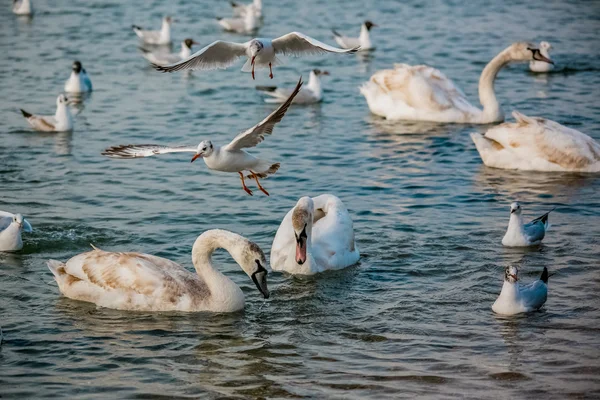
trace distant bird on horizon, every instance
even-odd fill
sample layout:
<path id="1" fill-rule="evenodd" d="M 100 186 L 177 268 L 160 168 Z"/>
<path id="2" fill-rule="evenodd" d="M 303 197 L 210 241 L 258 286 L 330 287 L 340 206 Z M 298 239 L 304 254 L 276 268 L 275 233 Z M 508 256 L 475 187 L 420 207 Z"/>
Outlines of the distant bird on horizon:
<path id="1" fill-rule="evenodd" d="M 246 186 L 244 178 L 254 179 L 258 187 L 266 196 L 270 195 L 262 186 L 258 178 L 266 178 L 278 171 L 280 163 L 274 163 L 254 157 L 242 149 L 254 147 L 263 141 L 266 135 L 272 134 L 275 125 L 281 121 L 302 85 L 301 77 L 296 88 L 285 103 L 281 105 L 267 117 L 254 126 L 239 134 L 228 144 L 224 146 L 215 145 L 209 140 L 205 140 L 196 146 L 181 146 L 173 147 L 153 144 L 143 145 L 121 145 L 108 148 L 101 154 L 111 158 L 132 158 L 149 157 L 155 155 L 178 152 L 186 152 L 195 153 L 190 162 L 202 157 L 209 169 L 223 172 L 238 173 L 240 177 L 243 190 L 250 195 L 253 195 L 252 191 Z M 244 177 L 244 171 L 250 172 Z"/>
<path id="2" fill-rule="evenodd" d="M 65 83 L 64 90 L 70 93 L 77 93 L 92 92 L 92 85 L 91 80 L 88 75 L 86 70 L 82 66 L 81 62 L 77 61 L 74 61 L 71 74 L 69 78 Z"/>
<path id="3" fill-rule="evenodd" d="M 547 300 L 548 284 L 549 273 L 545 266 L 539 279 L 527 285 L 521 286 L 518 274 L 518 268 L 511 266 L 507 266 L 504 275 L 504 283 L 500 294 L 492 306 L 492 309 L 495 313 L 503 315 L 512 315 L 534 311 L 542 307 Z"/>
<path id="4" fill-rule="evenodd" d="M 330 46 L 298 32 L 293 32 L 275 39 L 256 38 L 244 43 L 239 43 L 223 41 L 217 41 L 203 48 L 185 60 L 167 66 L 153 65 L 160 72 L 170 72 L 188 69 L 197 70 L 205 70 L 224 69 L 232 65 L 240 58 L 246 56 L 247 60 L 242 68 L 242 72 L 251 72 L 253 80 L 255 78 L 254 69 L 268 66 L 270 70 L 269 78 L 273 79 L 272 66 L 279 64 L 276 55 L 293 56 L 300 56 L 312 54 L 337 53 L 355 53 L 359 48 L 347 49 L 341 49 Z"/>
<path id="5" fill-rule="evenodd" d="M 370 37 L 370 32 L 373 27 L 377 27 L 377 25 L 367 20 L 361 26 L 360 34 L 358 38 L 353 37 L 349 37 L 342 35 L 335 30 L 332 30 L 333 35 L 335 40 L 339 46 L 346 49 L 351 48 L 360 47 L 360 51 L 374 50 L 375 48 L 372 43 Z"/>
<path id="6" fill-rule="evenodd" d="M 68 99 L 61 93 L 57 98 L 56 103 L 57 106 L 55 115 L 51 116 L 35 115 L 28 112 L 22 109 L 20 110 L 27 121 L 36 131 L 53 132 L 71 131 L 73 128 L 73 117 L 67 105 Z"/>
<path id="7" fill-rule="evenodd" d="M 171 25 L 173 21 L 172 17 L 168 16 L 165 16 L 162 21 L 161 29 L 157 31 L 145 30 L 141 27 L 136 25 L 132 25 L 132 29 L 136 34 L 144 43 L 152 45 L 167 45 L 171 44 Z"/>

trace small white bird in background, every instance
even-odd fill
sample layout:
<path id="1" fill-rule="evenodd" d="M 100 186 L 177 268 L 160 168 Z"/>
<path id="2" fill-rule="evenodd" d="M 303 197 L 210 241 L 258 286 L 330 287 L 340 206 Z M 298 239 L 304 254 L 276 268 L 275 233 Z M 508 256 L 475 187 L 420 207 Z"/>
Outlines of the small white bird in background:
<path id="1" fill-rule="evenodd" d="M 540 61 L 534 61 L 529 62 L 529 67 L 532 72 L 548 72 L 554 69 L 554 65 L 546 62 Z M 549 52 L 552 48 L 551 44 L 545 41 L 541 41 L 539 47 L 540 53 L 547 59 L 551 60 Z"/>
<path id="2" fill-rule="evenodd" d="M 358 38 L 344 36 L 339 33 L 335 30 L 332 30 L 333 35 L 335 40 L 340 47 L 347 49 L 351 48 L 360 47 L 360 51 L 374 50 L 375 48 L 372 43 L 370 37 L 370 31 L 373 27 L 377 27 L 377 25 L 367 20 L 361 25 L 361 29 L 360 34 Z"/>
<path id="3" fill-rule="evenodd" d="M 8 252 L 21 250 L 23 246 L 21 235 L 22 231 L 29 233 L 33 231 L 31 224 L 20 214 L 14 214 L 0 210 L 0 251 Z"/>
<path id="4" fill-rule="evenodd" d="M 166 45 L 171 44 L 171 26 L 173 19 L 169 16 L 165 16 L 162 21 L 162 25 L 160 31 L 155 31 L 145 30 L 141 27 L 136 25 L 132 25 L 132 29 L 136 34 L 144 43 L 152 45 Z"/>
<path id="5" fill-rule="evenodd" d="M 532 246 L 540 244 L 545 235 L 546 231 L 550 228 L 549 219 L 549 213 L 553 211 L 554 208 L 548 212 L 526 224 L 524 224 L 522 215 L 521 214 L 522 209 L 518 202 L 512 202 L 510 209 L 510 217 L 508 227 L 505 235 L 502 240 L 502 245 L 509 247 L 523 247 Z"/>
<path id="6" fill-rule="evenodd" d="M 330 74 L 326 71 L 322 71 L 318 69 L 313 69 L 310 73 L 308 82 L 294 100 L 294 104 L 313 104 L 322 101 L 322 90 L 319 76 L 328 75 Z M 256 89 L 271 97 L 264 99 L 265 103 L 281 103 L 285 102 L 293 91 L 293 89 L 279 88 L 276 86 L 257 86 Z"/>
<path id="7" fill-rule="evenodd" d="M 220 26 L 226 31 L 234 32 L 242 34 L 251 34 L 258 30 L 260 26 L 260 20 L 258 16 L 253 12 L 246 12 L 243 16 L 231 18 L 225 18 L 217 17 L 217 21 Z"/>
<path id="8" fill-rule="evenodd" d="M 360 258 L 360 254 L 355 242 L 352 218 L 342 201 L 336 196 L 329 194 L 325 194 L 312 198 L 307 196 L 300 198 L 296 204 L 285 216 L 274 238 L 271 251 L 271 266 L 273 270 L 282 271 L 292 274 L 310 275 L 329 270 L 337 270 L 356 264 Z"/>
<path id="9" fill-rule="evenodd" d="M 152 64 L 161 65 L 166 65 L 178 62 L 189 57 L 191 54 L 191 49 L 193 45 L 197 45 L 199 44 L 192 39 L 187 37 L 181 44 L 181 49 L 179 53 L 172 53 L 161 51 L 153 51 L 146 49 L 142 47 L 138 48 L 142 51 L 142 56 Z"/>
<path id="10" fill-rule="evenodd" d="M 545 303 L 547 299 L 548 270 L 545 266 L 540 278 L 528 285 L 521 286 L 518 277 L 518 269 L 513 266 L 507 266 L 505 270 L 503 287 L 499 296 L 492 306 L 492 309 L 495 313 L 503 315 L 512 315 L 534 311 L 542 307 Z"/>
<path id="11" fill-rule="evenodd" d="M 50 259 L 47 264 L 55 279 L 62 294 L 71 299 L 93 303 L 102 307 L 121 310 L 152 311 L 215 312 L 234 312 L 244 309 L 245 297 L 239 286 L 216 268 L 212 256 L 215 250 L 222 248 L 228 251 L 232 257 L 252 280 L 265 299 L 269 296 L 265 255 L 258 245 L 235 233 L 218 229 L 214 229 L 205 232 L 196 239 L 192 248 L 192 260 L 197 273 L 192 273 L 185 268 L 167 259 L 147 254 L 134 252 L 109 252 L 95 248 L 91 251 L 77 255 L 64 263 Z"/>
<path id="12" fill-rule="evenodd" d="M 251 72 L 255 80 L 254 69 L 268 66 L 270 70 L 269 78 L 273 79 L 272 66 L 278 64 L 276 55 L 299 56 L 312 54 L 335 53 L 355 53 L 359 48 L 347 49 L 341 49 L 330 46 L 298 32 L 293 32 L 275 39 L 256 38 L 244 43 L 238 43 L 223 41 L 217 41 L 200 50 L 187 59 L 177 63 L 166 66 L 153 65 L 158 70 L 164 72 L 170 72 L 188 69 L 197 70 L 205 70 L 224 69 L 232 65 L 240 58 L 244 56 L 248 58 L 242 69 L 243 72 Z"/>
<path id="13" fill-rule="evenodd" d="M 32 5 L 30 0 L 13 0 L 13 4 L 12 9 L 13 13 L 17 15 L 30 15 L 34 12 L 33 11 Z"/>
<path id="14" fill-rule="evenodd" d="M 72 70 L 71 74 L 69 78 L 65 83 L 64 90 L 70 93 L 83 93 L 92 91 L 92 85 L 91 80 L 82 65 L 79 61 L 75 61 L 72 66 Z"/>
<path id="15" fill-rule="evenodd" d="M 296 88 L 285 103 L 280 106 L 261 122 L 249 129 L 239 134 L 228 144 L 224 146 L 213 145 L 211 141 L 205 140 L 196 146 L 181 146 L 173 147 L 153 144 L 145 145 L 121 145 L 108 148 L 101 154 L 111 158 L 132 158 L 149 157 L 154 155 L 178 152 L 186 152 L 195 153 L 190 162 L 202 157 L 209 169 L 224 172 L 239 173 L 243 190 L 251 196 L 253 192 L 245 186 L 244 171 L 250 172 L 246 178 L 255 180 L 259 189 L 269 197 L 269 193 L 259 183 L 259 178 L 265 178 L 277 172 L 281 164 L 259 159 L 249 154 L 241 149 L 254 147 L 263 141 L 265 136 L 272 134 L 275 125 L 281 121 L 293 100 L 300 90 L 302 83 L 301 77 Z"/>
<path id="16" fill-rule="evenodd" d="M 234 17 L 244 17 L 247 13 L 251 13 L 255 14 L 258 18 L 262 18 L 262 0 L 254 0 L 253 3 L 245 4 L 238 3 L 233 1 L 230 2 L 233 12 Z"/>
<path id="17" fill-rule="evenodd" d="M 68 99 L 61 93 L 57 98 L 56 102 L 57 106 L 55 116 L 50 116 L 34 115 L 22 109 L 19 109 L 28 122 L 35 130 L 47 132 L 54 132 L 71 131 L 74 125 L 73 118 L 70 110 L 67 105 Z"/>
<path id="18" fill-rule="evenodd" d="M 483 135 L 479 133 L 472 133 L 471 137 L 485 165 L 494 168 L 534 171 L 591 172 L 600 172 L 600 144 L 591 137 L 579 131 L 562 125 L 554 121 L 539 117 L 532 117 L 513 111 L 514 122 L 508 122 L 492 127 Z"/>

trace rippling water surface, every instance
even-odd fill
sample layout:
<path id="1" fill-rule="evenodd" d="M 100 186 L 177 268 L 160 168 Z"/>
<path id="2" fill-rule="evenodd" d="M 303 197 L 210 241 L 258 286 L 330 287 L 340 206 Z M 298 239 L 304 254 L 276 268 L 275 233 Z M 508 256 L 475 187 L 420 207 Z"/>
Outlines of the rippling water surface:
<path id="1" fill-rule="evenodd" d="M 454 1 L 381 1 L 366 9 L 363 1 L 265 0 L 265 24 L 259 35 L 270 37 L 297 30 L 332 43 L 330 28 L 357 34 L 360 22 L 368 18 L 381 26 L 372 31 L 378 48 L 372 55 L 287 59 L 271 83 L 262 69 L 255 83 L 237 67 L 222 72 L 160 74 L 149 68 L 139 54 L 130 24 L 158 26 L 162 14 L 175 15 L 175 42 L 190 36 L 204 45 L 218 38 L 242 41 L 248 38 L 220 32 L 213 18 L 229 14 L 227 1 L 35 1 L 37 13 L 32 20 L 15 18 L 6 3 L 0 13 L 0 209 L 23 213 L 35 227 L 20 254 L 0 254 L 0 323 L 5 337 L 0 349 L 0 396 L 4 398 L 168 398 L 393 398 L 404 397 L 535 398 L 600 397 L 600 245 L 600 177 L 592 175 L 501 171 L 483 166 L 468 133 L 487 130 L 485 126 L 388 123 L 371 115 L 357 87 L 375 71 L 397 63 L 426 63 L 440 68 L 477 103 L 477 77 L 487 61 L 515 40 L 551 41 L 558 71 L 545 75 L 531 75 L 523 64 L 503 69 L 495 86 L 504 110 L 544 116 L 600 139 L 600 11 L 600 2 L 567 1 L 464 5 Z M 131 313 L 105 309 L 61 297 L 45 262 L 50 258 L 65 260 L 96 245 L 107 250 L 137 250 L 171 259 L 191 269 L 190 250 L 197 235 L 210 228 L 227 228 L 254 240 L 267 252 L 281 219 L 300 196 L 330 192 L 342 198 L 352 214 L 362 258 L 357 266 L 309 279 L 269 274 L 272 298 L 264 302 L 249 279 L 225 252 L 217 257 L 223 271 L 243 288 L 247 301 L 245 312 L 228 315 Z M 272 197 L 245 195 L 236 176 L 211 172 L 200 162 L 190 164 L 187 156 L 171 155 L 144 160 L 114 161 L 99 155 L 109 145 L 128 143 L 196 144 L 206 138 L 222 144 L 273 110 L 253 88 L 256 83 L 290 85 L 316 67 L 332 72 L 324 81 L 326 100 L 318 106 L 292 107 L 273 135 L 251 152 L 283 164 L 280 172 L 264 183 Z M 30 131 L 17 109 L 50 114 L 74 59 L 82 60 L 97 89 L 78 111 L 74 133 L 44 134 Z M 543 310 L 522 317 L 500 318 L 489 309 L 501 287 L 503 267 L 511 262 L 521 267 L 524 281 L 535 279 L 546 265 L 551 272 L 548 301 Z M 501 246 L 511 201 L 521 200 L 527 216 L 534 217 L 554 206 L 551 230 L 540 249 L 510 250 Z"/>

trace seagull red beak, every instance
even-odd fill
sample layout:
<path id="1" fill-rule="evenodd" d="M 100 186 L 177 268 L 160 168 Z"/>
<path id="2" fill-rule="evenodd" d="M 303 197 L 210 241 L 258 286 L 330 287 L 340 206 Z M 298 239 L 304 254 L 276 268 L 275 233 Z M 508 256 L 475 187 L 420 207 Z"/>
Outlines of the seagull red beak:
<path id="1" fill-rule="evenodd" d="M 255 60 L 256 56 L 253 56 L 251 60 L 251 65 L 254 65 L 255 64 Z"/>
<path id="2" fill-rule="evenodd" d="M 191 158 L 191 162 L 193 162 L 198 158 L 202 158 L 202 154 L 198 153 L 199 154 L 194 155 L 192 159 Z"/>
<path id="3" fill-rule="evenodd" d="M 516 281 L 518 281 L 518 277 L 517 276 L 513 274 L 508 274 Z"/>

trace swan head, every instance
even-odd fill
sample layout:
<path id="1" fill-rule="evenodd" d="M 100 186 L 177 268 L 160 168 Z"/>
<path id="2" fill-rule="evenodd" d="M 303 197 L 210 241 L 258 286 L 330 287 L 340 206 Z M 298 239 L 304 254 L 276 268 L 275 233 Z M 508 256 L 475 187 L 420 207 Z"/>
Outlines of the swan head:
<path id="1" fill-rule="evenodd" d="M 266 258 L 263 251 L 261 249 L 257 244 L 246 239 L 243 239 L 246 241 L 245 245 L 240 248 L 239 254 L 232 254 L 244 271 L 252 280 L 265 299 L 269 298 L 270 294 L 267 285 L 267 278 L 268 272 L 266 268 Z"/>
<path id="2" fill-rule="evenodd" d="M 78 74 L 82 71 L 82 65 L 80 61 L 74 61 L 72 67 L 73 73 L 74 71 L 77 75 Z"/>
<path id="3" fill-rule="evenodd" d="M 190 162 L 194 162 L 197 158 L 208 157 L 213 154 L 214 148 L 214 147 L 211 141 L 207 140 L 205 140 L 200 143 L 197 148 L 196 153 L 192 158 Z"/>
<path id="4" fill-rule="evenodd" d="M 508 49 L 508 54 L 511 60 L 516 61 L 540 61 L 545 62 L 551 64 L 555 64 L 552 60 L 546 57 L 542 54 L 540 50 L 537 46 L 530 43 L 522 42 L 518 42 L 511 45 Z"/>
<path id="5" fill-rule="evenodd" d="M 64 94 L 60 94 L 57 98 L 56 103 L 57 107 L 66 106 L 68 101 L 68 99 Z"/>
<path id="6" fill-rule="evenodd" d="M 364 22 L 364 24 L 367 30 L 370 31 L 372 27 L 377 27 L 377 25 L 372 22 L 368 20 Z"/>
<path id="7" fill-rule="evenodd" d="M 513 202 L 510 207 L 510 212 L 511 214 L 520 215 L 521 213 L 521 207 L 519 203 L 517 202 Z"/>
<path id="8" fill-rule="evenodd" d="M 511 283 L 516 283 L 518 280 L 518 268 L 514 266 L 508 266 L 505 268 L 504 279 L 505 281 Z"/>
<path id="9" fill-rule="evenodd" d="M 314 209 L 313 200 L 309 197 L 305 196 L 298 201 L 292 213 L 292 225 L 294 232 L 296 243 L 296 252 L 295 259 L 297 264 L 301 265 L 305 263 L 307 258 L 307 249 L 308 235 L 312 228 Z"/>

